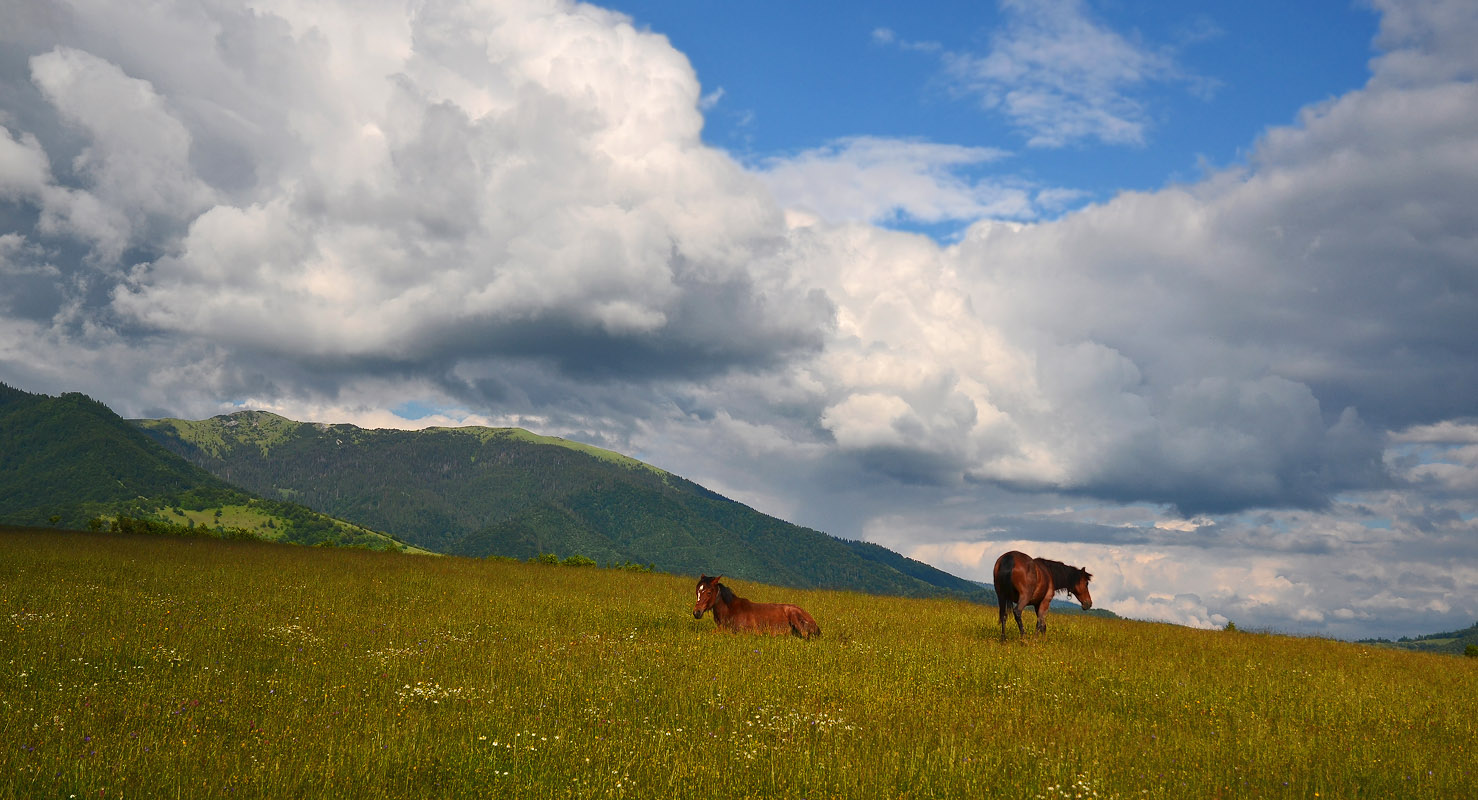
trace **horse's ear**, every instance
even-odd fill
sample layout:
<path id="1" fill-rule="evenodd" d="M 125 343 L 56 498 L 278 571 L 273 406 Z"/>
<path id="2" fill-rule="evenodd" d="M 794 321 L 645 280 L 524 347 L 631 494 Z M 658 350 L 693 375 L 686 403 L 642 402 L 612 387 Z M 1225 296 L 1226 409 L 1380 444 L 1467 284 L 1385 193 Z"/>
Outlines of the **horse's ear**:
<path id="1" fill-rule="evenodd" d="M 721 575 L 712 579 L 714 583 L 717 583 L 722 580 L 723 576 Z"/>
<path id="2" fill-rule="evenodd" d="M 700 574 L 699 583 L 703 583 L 709 580 L 708 576 L 705 574 Z"/>

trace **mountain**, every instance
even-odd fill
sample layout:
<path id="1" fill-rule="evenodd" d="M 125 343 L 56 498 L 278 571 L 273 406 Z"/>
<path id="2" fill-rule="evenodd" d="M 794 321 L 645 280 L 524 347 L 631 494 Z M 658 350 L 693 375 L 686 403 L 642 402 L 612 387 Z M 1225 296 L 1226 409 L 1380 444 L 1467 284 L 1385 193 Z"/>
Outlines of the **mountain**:
<path id="1" fill-rule="evenodd" d="M 76 392 L 53 397 L 29 394 L 0 383 L 0 519 L 18 524 L 54 524 L 78 528 L 101 508 L 127 504 L 140 497 L 166 498 L 171 506 L 187 496 L 235 501 L 239 493 L 206 471 L 168 453 L 102 404 Z"/>
<path id="2" fill-rule="evenodd" d="M 161 444 L 218 477 L 267 497 L 299 502 L 333 516 L 394 534 L 420 547 L 452 554 L 528 558 L 539 554 L 582 555 L 602 563 L 636 562 L 677 574 L 720 573 L 739 579 L 802 587 L 837 588 L 905 596 L 956 595 L 994 602 L 988 590 L 876 545 L 845 541 L 771 517 L 684 479 L 618 453 L 514 428 L 462 427 L 404 431 L 297 422 L 263 411 L 244 411 L 200 421 L 135 419 L 136 424 Z"/>
<path id="3" fill-rule="evenodd" d="M 331 518 L 298 504 L 261 498 L 230 484 L 173 453 L 101 403 L 76 392 L 53 397 L 28 393 L 0 383 L 0 522 L 21 525 L 83 528 L 96 518 L 129 517 L 160 522 L 186 529 L 197 528 L 307 544 L 335 544 L 385 548 L 402 546 L 384 534 Z"/>
<path id="4" fill-rule="evenodd" d="M 1465 654 L 1467 647 L 1478 647 L 1478 621 L 1470 627 L 1456 631 L 1430 634 L 1411 638 L 1403 637 L 1395 641 L 1384 639 L 1360 639 L 1358 643 L 1378 645 L 1417 651 L 1460 654 Z"/>

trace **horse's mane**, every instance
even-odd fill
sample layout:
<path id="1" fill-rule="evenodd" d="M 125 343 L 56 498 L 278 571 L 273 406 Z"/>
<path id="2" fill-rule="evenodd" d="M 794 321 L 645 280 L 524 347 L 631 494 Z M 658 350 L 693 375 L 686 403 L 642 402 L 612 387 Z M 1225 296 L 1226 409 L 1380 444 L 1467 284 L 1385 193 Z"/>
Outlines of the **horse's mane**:
<path id="1" fill-rule="evenodd" d="M 1035 558 L 1037 562 L 1048 571 L 1052 578 L 1053 584 L 1056 591 L 1064 591 L 1076 584 L 1080 576 L 1091 580 L 1092 574 L 1081 568 L 1070 566 L 1055 560 L 1040 558 Z"/>
<path id="2" fill-rule="evenodd" d="M 727 604 L 732 603 L 738 598 L 731 589 L 725 584 L 720 583 L 717 585 L 722 601 Z"/>

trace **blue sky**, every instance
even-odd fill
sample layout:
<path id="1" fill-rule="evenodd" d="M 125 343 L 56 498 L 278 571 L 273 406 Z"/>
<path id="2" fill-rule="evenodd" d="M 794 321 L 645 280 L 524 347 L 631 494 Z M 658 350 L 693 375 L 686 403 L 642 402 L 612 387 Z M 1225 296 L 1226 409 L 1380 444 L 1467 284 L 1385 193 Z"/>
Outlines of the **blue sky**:
<path id="1" fill-rule="evenodd" d="M 862 135 L 1001 149 L 1009 154 L 974 171 L 996 177 L 1084 192 L 1078 203 L 1101 201 L 1122 190 L 1149 190 L 1202 177 L 1204 164 L 1223 168 L 1243 161 L 1252 142 L 1269 126 L 1290 124 L 1304 105 L 1341 94 L 1366 83 L 1378 16 L 1362 3 L 1200 2 L 1177 4 L 1143 2 L 1026 4 L 1060 20 L 1051 25 L 1025 11 L 988 2 L 761 3 L 657 2 L 610 3 L 669 40 L 691 60 L 710 106 L 703 139 L 751 163 Z M 1143 135 L 1134 141 L 1108 141 L 1091 131 L 1056 144 L 1030 145 L 1035 128 L 986 103 L 948 68 L 952 60 L 983 57 L 1029 31 L 1066 43 L 1089 32 L 1118 40 L 1127 51 L 1155 58 L 1159 66 L 1137 77 L 1105 82 L 1100 94 L 1114 94 L 1131 105 Z"/>
<path id="2" fill-rule="evenodd" d="M 518 426 L 628 453 L 776 516 L 847 538 L 873 541 L 968 578 L 985 579 L 995 555 L 1011 547 L 1090 567 L 1098 604 L 1132 617 L 1353 638 L 1453 630 L 1478 619 L 1478 49 L 1478 5 L 1469 0 L 1154 3 L 1125 0 L 887 4 L 648 2 L 601 6 L 558 0 L 254 0 L 250 2 L 57 0 L 25 5 L 0 30 L 0 381 L 35 393 L 86 392 L 126 416 L 199 418 L 243 408 L 364 427 Z"/>

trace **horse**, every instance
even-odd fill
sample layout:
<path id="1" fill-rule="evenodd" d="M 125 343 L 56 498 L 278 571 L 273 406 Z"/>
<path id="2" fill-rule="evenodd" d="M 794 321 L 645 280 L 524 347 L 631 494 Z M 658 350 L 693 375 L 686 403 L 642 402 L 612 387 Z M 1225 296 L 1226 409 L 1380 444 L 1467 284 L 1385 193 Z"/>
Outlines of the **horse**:
<path id="1" fill-rule="evenodd" d="M 1066 591 L 1078 599 L 1084 611 L 1092 607 L 1089 585 L 1092 575 L 1084 569 L 1070 566 L 1054 560 L 1035 558 L 1014 550 L 1001 555 L 995 563 L 993 571 L 995 589 L 998 599 L 1001 641 L 1006 639 L 1006 617 L 1008 606 L 1012 610 L 1020 633 L 1023 638 L 1022 609 L 1026 606 L 1034 607 L 1037 617 L 1036 629 L 1039 634 L 1047 630 L 1045 619 L 1052 599 L 1057 592 Z"/>
<path id="2" fill-rule="evenodd" d="M 721 582 L 723 576 L 709 577 L 701 574 L 697 585 L 694 618 L 701 619 L 708 610 L 712 609 L 714 619 L 720 629 L 780 635 L 792 634 L 804 639 L 820 636 L 821 630 L 812 616 L 798 606 L 781 603 L 758 603 L 739 597 Z"/>

